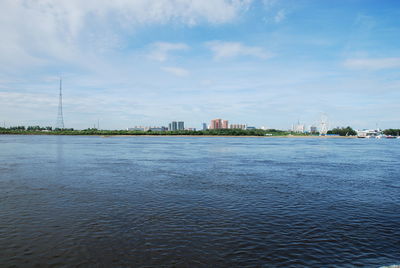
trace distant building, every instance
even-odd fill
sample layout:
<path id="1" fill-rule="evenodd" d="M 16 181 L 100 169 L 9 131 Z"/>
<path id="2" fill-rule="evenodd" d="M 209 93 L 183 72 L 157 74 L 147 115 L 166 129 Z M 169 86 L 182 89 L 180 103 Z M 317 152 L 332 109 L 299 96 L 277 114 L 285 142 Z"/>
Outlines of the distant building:
<path id="1" fill-rule="evenodd" d="M 177 127 L 178 130 L 184 130 L 185 129 L 184 126 L 184 122 L 183 121 L 179 121 Z"/>
<path id="2" fill-rule="evenodd" d="M 136 126 L 132 128 L 129 128 L 126 130 L 131 131 L 166 131 L 167 129 L 166 127 L 160 126 L 162 127 L 152 126 Z"/>
<path id="3" fill-rule="evenodd" d="M 164 127 L 149 127 L 148 131 L 164 131 Z"/>
<path id="4" fill-rule="evenodd" d="M 304 133 L 305 131 L 305 125 L 303 124 L 297 123 L 299 124 L 294 124 L 292 128 L 292 131 L 298 133 Z"/>
<path id="5" fill-rule="evenodd" d="M 207 130 L 207 124 L 206 123 L 202 123 L 202 130 Z"/>
<path id="6" fill-rule="evenodd" d="M 183 130 L 185 129 L 184 126 L 184 122 L 182 121 L 172 121 L 172 122 L 168 124 L 168 130 L 171 131 Z"/>
<path id="7" fill-rule="evenodd" d="M 227 125 L 229 124 L 228 120 L 217 119 L 213 119 L 212 121 L 211 119 L 210 129 L 226 129 L 230 126 Z"/>
<path id="8" fill-rule="evenodd" d="M 246 129 L 246 125 L 244 124 L 231 124 L 230 127 L 230 129 Z"/>
<path id="9" fill-rule="evenodd" d="M 167 128 L 171 131 L 175 131 L 178 130 L 178 125 L 176 121 L 172 121 L 169 125 L 169 128 Z"/>
<path id="10" fill-rule="evenodd" d="M 310 132 L 313 134 L 317 133 L 318 131 L 317 127 L 315 126 L 310 126 Z"/>
<path id="11" fill-rule="evenodd" d="M 146 127 L 142 126 L 136 126 L 132 128 L 129 128 L 126 130 L 131 131 L 145 131 Z"/>
<path id="12" fill-rule="evenodd" d="M 211 129 L 220 129 L 222 125 L 221 120 L 222 119 L 213 119 L 212 121 L 211 119 L 210 128 Z"/>
<path id="13" fill-rule="evenodd" d="M 222 128 L 224 129 L 228 129 L 229 128 L 229 124 L 228 120 L 222 120 Z"/>
<path id="14" fill-rule="evenodd" d="M 248 126 L 247 125 L 246 130 L 254 130 L 257 128 L 253 126 Z"/>

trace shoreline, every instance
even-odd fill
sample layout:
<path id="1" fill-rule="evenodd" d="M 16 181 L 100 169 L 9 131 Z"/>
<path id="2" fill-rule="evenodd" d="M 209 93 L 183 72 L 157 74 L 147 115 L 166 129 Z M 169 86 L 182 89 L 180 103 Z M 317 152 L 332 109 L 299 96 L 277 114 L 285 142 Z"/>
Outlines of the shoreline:
<path id="1" fill-rule="evenodd" d="M 254 138 L 315 138 L 319 139 L 332 138 L 336 138 L 349 139 L 358 138 L 355 136 L 303 136 L 287 135 L 265 136 L 244 136 L 220 135 L 95 135 L 93 136 L 98 136 L 106 138 L 111 137 L 141 137 L 139 136 L 146 137 L 215 137 L 242 138 L 247 138 L 245 137 Z M 74 135 L 69 135 L 72 136 Z M 84 136 L 86 135 L 81 135 Z"/>
<path id="2" fill-rule="evenodd" d="M 311 136 L 303 135 L 305 136 L 299 135 L 278 135 L 268 136 L 246 135 L 137 135 L 131 134 L 123 135 L 125 134 L 108 135 L 92 134 L 94 135 L 70 134 L 51 134 L 45 133 L 47 134 L 31 133 L 27 134 L 19 133 L 18 134 L 14 133 L 5 134 L 1 133 L 0 135 L 5 135 L 39 136 L 79 136 L 83 137 L 87 136 L 93 136 L 106 138 L 117 137 L 204 137 L 211 138 L 209 137 L 232 138 L 289 138 L 300 138 L 323 139 L 354 139 L 358 136 L 315 136 L 309 135 Z"/>

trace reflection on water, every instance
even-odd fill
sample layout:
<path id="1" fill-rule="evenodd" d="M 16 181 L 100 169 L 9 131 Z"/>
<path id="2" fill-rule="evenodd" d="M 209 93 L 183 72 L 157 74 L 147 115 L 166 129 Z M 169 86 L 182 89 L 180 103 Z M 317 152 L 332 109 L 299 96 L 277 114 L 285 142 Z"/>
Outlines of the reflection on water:
<path id="1" fill-rule="evenodd" d="M 57 171 L 59 171 L 61 172 L 63 168 L 63 158 L 64 160 L 63 151 L 63 138 L 65 138 L 61 135 L 57 136 L 56 137 L 56 148 L 57 146 L 56 161 L 57 165 L 56 166 Z"/>
<path id="2" fill-rule="evenodd" d="M 126 137 L 105 139 L 100 137 L 0 136 L 0 267 L 45 266 L 164 266 L 168 267 L 229 266 L 266 266 L 348 267 L 357 266 L 376 267 L 400 263 L 400 189 L 399 185 L 400 163 L 400 144 L 397 140 L 291 139 L 180 137 Z"/>

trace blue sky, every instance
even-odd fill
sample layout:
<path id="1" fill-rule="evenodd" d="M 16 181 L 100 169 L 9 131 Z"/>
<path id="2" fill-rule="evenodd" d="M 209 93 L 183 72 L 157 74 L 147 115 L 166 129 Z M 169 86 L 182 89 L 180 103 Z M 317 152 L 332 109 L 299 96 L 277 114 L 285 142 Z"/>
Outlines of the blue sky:
<path id="1" fill-rule="evenodd" d="M 200 127 L 201 123 L 216 118 L 228 119 L 232 123 L 246 123 L 250 125 L 286 129 L 299 120 L 309 126 L 317 124 L 323 114 L 328 115 L 330 127 L 351 125 L 356 128 L 399 128 L 400 70 L 400 2 L 395 0 L 349 0 L 345 1 L 277 0 L 209 0 L 112 0 L 39 0 L 35 1 L 3 0 L 0 4 L 0 97 L 0 121 L 10 125 L 55 125 L 57 114 L 58 76 L 63 75 L 64 93 L 64 119 L 66 127 L 81 128 L 92 127 L 99 119 L 101 128 L 112 129 L 144 125 L 160 126 L 174 120 L 184 120 L 187 127 Z"/>

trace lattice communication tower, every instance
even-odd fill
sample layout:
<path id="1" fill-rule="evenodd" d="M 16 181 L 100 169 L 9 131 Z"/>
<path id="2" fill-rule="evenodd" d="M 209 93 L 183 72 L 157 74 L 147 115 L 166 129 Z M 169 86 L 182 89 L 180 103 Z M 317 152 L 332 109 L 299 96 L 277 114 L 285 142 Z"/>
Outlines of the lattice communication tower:
<path id="1" fill-rule="evenodd" d="M 56 128 L 60 129 L 64 129 L 63 111 L 62 104 L 62 80 L 60 77 L 59 99 L 58 112 L 57 119 Z"/>

